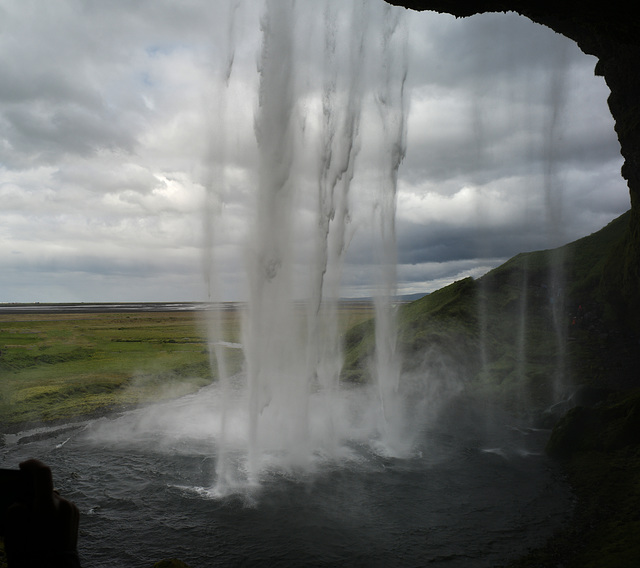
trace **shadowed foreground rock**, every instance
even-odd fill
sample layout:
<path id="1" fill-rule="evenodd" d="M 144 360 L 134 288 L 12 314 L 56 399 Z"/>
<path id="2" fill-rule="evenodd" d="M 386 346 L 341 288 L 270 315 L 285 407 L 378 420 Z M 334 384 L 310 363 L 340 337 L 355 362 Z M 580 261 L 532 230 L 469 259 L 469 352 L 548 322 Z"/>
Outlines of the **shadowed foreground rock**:
<path id="1" fill-rule="evenodd" d="M 154 564 L 154 568 L 191 568 L 187 564 L 177 559 L 169 559 L 163 560 L 158 562 Z"/>
<path id="2" fill-rule="evenodd" d="M 621 449 L 640 445 L 640 389 L 627 394 L 618 395 L 593 407 L 578 406 L 569 411 L 555 426 L 552 433 L 547 446 L 547 453 L 553 457 L 560 459 L 570 459 L 579 452 L 613 452 Z"/>
<path id="3" fill-rule="evenodd" d="M 615 568 L 640 566 L 640 541 L 637 537 L 640 526 L 640 405 L 640 389 L 626 393 L 617 393 L 593 407 L 577 407 L 568 413 L 555 427 L 547 447 L 547 452 L 562 461 L 577 498 L 576 508 L 571 523 L 549 540 L 545 546 L 510 564 L 510 568 L 550 567 Z"/>

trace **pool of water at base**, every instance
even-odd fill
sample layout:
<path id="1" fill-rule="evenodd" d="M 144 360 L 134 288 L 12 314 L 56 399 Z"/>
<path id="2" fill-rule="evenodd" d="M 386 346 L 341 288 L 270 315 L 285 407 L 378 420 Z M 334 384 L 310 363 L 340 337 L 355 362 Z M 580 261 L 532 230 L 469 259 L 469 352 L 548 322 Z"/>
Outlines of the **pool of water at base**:
<path id="1" fill-rule="evenodd" d="M 95 429 L 123 419 L 116 417 L 9 436 L 0 452 L 1 467 L 15 467 L 23 459 L 36 456 L 52 466 L 55 482 L 62 494 L 74 501 L 81 511 L 80 554 L 85 568 L 150 567 L 161 558 L 180 558 L 192 568 L 219 566 L 377 566 L 496 567 L 542 543 L 569 517 L 573 497 L 555 465 L 542 453 L 548 432 L 516 427 L 495 416 L 490 427 L 477 409 L 453 408 L 423 429 L 410 458 L 396 459 L 377 454 L 369 444 L 351 443 L 348 459 L 319 460 L 310 472 L 266 467 L 257 485 L 216 497 L 209 490 L 215 477 L 216 448 L 210 439 L 162 441 L 160 433 L 148 432 L 117 443 L 94 436 Z"/>

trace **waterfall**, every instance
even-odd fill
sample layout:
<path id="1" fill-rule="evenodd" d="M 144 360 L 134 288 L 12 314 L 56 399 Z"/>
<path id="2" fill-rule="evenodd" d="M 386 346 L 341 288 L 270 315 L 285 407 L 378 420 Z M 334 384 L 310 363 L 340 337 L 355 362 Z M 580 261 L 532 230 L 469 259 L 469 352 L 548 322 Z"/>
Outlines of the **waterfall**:
<path id="1" fill-rule="evenodd" d="M 227 130 L 226 117 L 228 105 L 228 97 L 227 90 L 234 64 L 236 15 L 240 4 L 236 2 L 227 4 L 228 11 L 225 20 L 228 24 L 226 28 L 227 35 L 223 44 L 222 58 L 224 63 L 216 75 L 208 116 L 210 121 L 209 130 L 216 130 L 216 136 L 210 136 L 206 158 L 204 186 L 205 190 L 204 217 L 204 270 L 208 300 L 214 307 L 207 319 L 209 360 L 212 368 L 216 368 L 219 382 L 221 386 L 222 408 L 220 419 L 220 435 L 218 447 L 217 477 L 228 483 L 231 475 L 226 457 L 227 445 L 227 410 L 229 406 L 229 375 L 227 365 L 224 330 L 222 318 L 223 314 L 219 307 L 223 299 L 221 292 L 222 288 L 218 271 L 218 263 L 215 253 L 218 240 L 224 229 L 223 207 L 227 192 L 226 161 Z"/>
<path id="2" fill-rule="evenodd" d="M 548 96 L 551 109 L 545 126 L 544 167 L 544 192 L 547 233 L 551 252 L 549 261 L 550 267 L 548 280 L 549 300 L 556 341 L 556 367 L 553 385 L 555 401 L 565 397 L 565 382 L 566 349 L 568 317 L 566 313 L 565 290 L 564 251 L 560 245 L 564 244 L 563 231 L 562 185 L 557 169 L 558 142 L 561 135 L 561 118 L 565 103 L 566 94 L 567 58 L 565 45 L 558 55 L 558 59 L 551 72 L 548 90 Z"/>
<path id="3" fill-rule="evenodd" d="M 245 427 L 242 474 L 249 486 L 260 484 L 262 470 L 275 460 L 282 467 L 307 470 L 318 454 L 338 455 L 355 429 L 385 453 L 399 454 L 404 450 L 399 386 L 401 365 L 397 344 L 394 304 L 396 292 L 395 209 L 398 173 L 406 145 L 406 105 L 405 81 L 407 74 L 406 34 L 401 11 L 387 6 L 373 7 L 359 0 L 346 4 L 334 0 L 304 5 L 292 0 L 267 0 L 260 23 L 262 41 L 258 61 L 258 97 L 254 118 L 258 166 L 245 259 L 248 300 L 242 323 L 242 342 L 246 375 L 243 393 Z M 365 113 L 373 123 L 369 152 L 376 152 L 377 173 L 365 190 L 373 194 L 376 238 L 372 239 L 380 269 L 376 297 L 376 354 L 371 374 L 377 396 L 366 397 L 372 408 L 354 413 L 340 384 L 342 357 L 339 322 L 342 270 L 350 238 L 351 194 L 363 143 L 361 127 Z M 229 412 L 223 412 L 217 451 L 216 491 L 223 493 L 238 483 L 236 458 L 226 451 Z M 223 405 L 232 403 L 223 393 L 228 390 L 220 370 Z M 376 80 L 377 91 L 370 97 L 367 81 Z M 354 426 L 354 414 L 361 416 L 359 426 Z"/>
<path id="4" fill-rule="evenodd" d="M 378 290 L 375 297 L 376 333 L 375 367 L 374 376 L 378 386 L 382 416 L 382 435 L 385 446 L 393 453 L 399 451 L 404 432 L 401 423 L 403 417 L 402 400 L 398 393 L 401 369 L 401 358 L 398 352 L 395 304 L 397 288 L 397 256 L 395 223 L 398 170 L 406 152 L 406 115 L 405 84 L 407 73 L 407 58 L 401 47 L 406 45 L 406 33 L 399 13 L 386 7 L 383 20 L 381 73 L 377 101 L 381 118 L 382 134 L 380 149 L 380 174 L 379 194 L 375 209 L 375 215 L 378 226 L 378 265 L 380 269 Z"/>
<path id="5" fill-rule="evenodd" d="M 339 15 L 338 4 L 327 2 L 324 13 L 324 48 L 321 127 L 319 134 L 317 201 L 315 243 L 315 261 L 312 267 L 311 299 L 308 316 L 308 357 L 307 376 L 320 387 L 333 394 L 338 389 L 342 360 L 338 315 L 343 261 L 347 246 L 347 226 L 349 219 L 349 196 L 360 146 L 359 136 L 363 94 L 363 71 L 367 12 L 363 3 L 352 3 L 350 19 L 361 24 L 352 30 L 353 36 L 348 39 L 346 67 L 343 74 L 339 74 L 339 43 Z M 334 407 L 327 396 L 324 411 L 329 427 L 327 445 L 332 448 L 340 441 L 336 439 Z"/>

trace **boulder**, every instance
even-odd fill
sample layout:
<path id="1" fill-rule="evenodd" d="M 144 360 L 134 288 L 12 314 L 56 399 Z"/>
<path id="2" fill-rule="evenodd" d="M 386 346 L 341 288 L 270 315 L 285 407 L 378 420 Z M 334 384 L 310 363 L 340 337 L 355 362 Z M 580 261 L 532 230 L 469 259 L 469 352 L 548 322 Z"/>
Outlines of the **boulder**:
<path id="1" fill-rule="evenodd" d="M 578 406 L 570 410 L 556 425 L 553 430 L 546 448 L 547 453 L 555 458 L 566 459 L 578 452 L 596 451 L 601 452 L 609 452 L 629 446 L 635 446 L 640 445 L 640 389 L 609 398 L 609 402 L 593 407 Z"/>

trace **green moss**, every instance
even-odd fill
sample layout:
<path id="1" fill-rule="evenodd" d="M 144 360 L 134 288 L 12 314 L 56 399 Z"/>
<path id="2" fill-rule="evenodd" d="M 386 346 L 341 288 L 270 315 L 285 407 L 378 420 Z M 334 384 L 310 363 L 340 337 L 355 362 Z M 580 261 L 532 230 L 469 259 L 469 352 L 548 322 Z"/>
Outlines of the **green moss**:
<path id="1" fill-rule="evenodd" d="M 470 277 L 450 285 L 409 304 L 400 306 L 398 313 L 398 348 L 404 355 L 404 371 L 411 371 L 420 364 L 425 353 L 443 347 L 444 356 L 453 360 L 465 361 L 465 366 L 477 365 L 477 318 L 475 306 L 475 296 L 476 284 Z M 344 339 L 345 356 L 342 380 L 361 382 L 369 379 L 368 368 L 375 349 L 375 326 L 373 320 L 368 320 L 348 330 Z M 457 352 L 454 356 L 452 350 Z"/>

